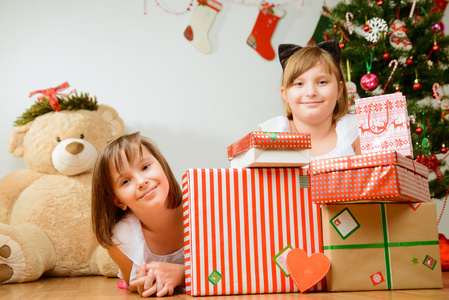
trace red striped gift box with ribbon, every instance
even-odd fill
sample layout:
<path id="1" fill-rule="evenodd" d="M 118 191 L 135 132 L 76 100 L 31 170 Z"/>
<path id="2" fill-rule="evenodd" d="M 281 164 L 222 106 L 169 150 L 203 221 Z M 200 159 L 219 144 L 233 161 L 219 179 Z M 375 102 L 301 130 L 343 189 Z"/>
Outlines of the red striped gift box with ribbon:
<path id="1" fill-rule="evenodd" d="M 186 278 L 186 293 L 194 296 L 294 292 L 298 290 L 290 278 L 284 260 L 288 249 L 303 248 L 309 255 L 322 251 L 320 208 L 311 202 L 307 169 L 297 168 L 258 168 L 256 169 L 190 169 L 184 175 L 182 181 L 183 195 Z M 325 285 L 322 280 L 312 291 L 323 290 Z"/>

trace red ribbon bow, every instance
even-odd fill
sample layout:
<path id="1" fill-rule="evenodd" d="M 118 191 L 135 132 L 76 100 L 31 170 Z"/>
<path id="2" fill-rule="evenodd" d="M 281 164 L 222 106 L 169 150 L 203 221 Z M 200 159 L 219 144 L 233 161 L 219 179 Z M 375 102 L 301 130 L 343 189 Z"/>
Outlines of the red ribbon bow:
<path id="1" fill-rule="evenodd" d="M 419 154 L 415 160 L 419 163 L 426 165 L 428 168 L 433 170 L 436 176 L 437 181 L 441 181 L 442 180 L 444 176 L 441 170 L 438 165 L 439 163 L 438 159 L 435 154 L 431 154 L 428 159 L 425 155 L 421 154 L 420 156 Z"/>
<path id="2" fill-rule="evenodd" d="M 30 93 L 29 97 L 39 93 L 43 94 L 42 96 L 38 97 L 37 101 L 40 101 L 47 97 L 48 100 L 50 105 L 54 110 L 59 112 L 61 109 L 59 105 L 58 99 L 57 96 L 58 95 L 62 97 L 66 97 L 70 95 L 72 93 L 76 91 L 77 90 L 73 90 L 67 94 L 63 94 L 58 91 L 63 90 L 71 86 L 67 83 L 69 82 L 64 82 L 64 83 L 54 88 L 50 88 L 43 90 L 37 90 Z"/>

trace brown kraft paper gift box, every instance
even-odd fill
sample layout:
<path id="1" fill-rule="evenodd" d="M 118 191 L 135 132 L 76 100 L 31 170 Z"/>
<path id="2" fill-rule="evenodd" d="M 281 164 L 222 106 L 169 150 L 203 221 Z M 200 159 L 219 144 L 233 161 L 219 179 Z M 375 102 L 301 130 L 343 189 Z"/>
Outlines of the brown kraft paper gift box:
<path id="1" fill-rule="evenodd" d="M 435 203 L 414 203 L 404 204 L 398 203 L 390 204 L 379 203 L 375 204 L 341 204 L 323 205 L 322 209 L 323 235 L 323 242 L 324 254 L 330 258 L 331 266 L 326 278 L 328 291 L 382 290 L 405 289 L 442 288 L 442 278 L 438 236 L 436 209 Z"/>

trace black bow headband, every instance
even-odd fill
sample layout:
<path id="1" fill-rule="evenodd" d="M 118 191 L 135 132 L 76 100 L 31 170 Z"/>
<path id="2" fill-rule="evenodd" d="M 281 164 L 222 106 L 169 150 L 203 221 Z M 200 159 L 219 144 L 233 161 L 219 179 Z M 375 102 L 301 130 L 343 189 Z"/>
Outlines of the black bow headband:
<path id="1" fill-rule="evenodd" d="M 337 39 L 333 39 L 318 43 L 316 46 L 324 50 L 330 54 L 333 57 L 338 67 L 340 62 L 340 57 L 341 51 Z M 284 70 L 286 61 L 297 51 L 303 48 L 302 46 L 291 44 L 280 44 L 278 48 L 279 58 L 282 67 Z"/>

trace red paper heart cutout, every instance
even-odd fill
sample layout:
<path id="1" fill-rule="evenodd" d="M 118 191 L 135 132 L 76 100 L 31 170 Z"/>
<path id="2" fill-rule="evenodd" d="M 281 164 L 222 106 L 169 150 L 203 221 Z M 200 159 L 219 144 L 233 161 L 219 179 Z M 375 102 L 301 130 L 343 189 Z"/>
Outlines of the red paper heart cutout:
<path id="1" fill-rule="evenodd" d="M 314 286 L 325 277 L 328 272 L 330 267 L 330 263 L 328 257 L 321 253 L 314 253 L 309 257 L 305 251 L 301 249 L 292 249 L 287 255 L 286 262 L 289 273 L 301 293 L 305 292 Z"/>

